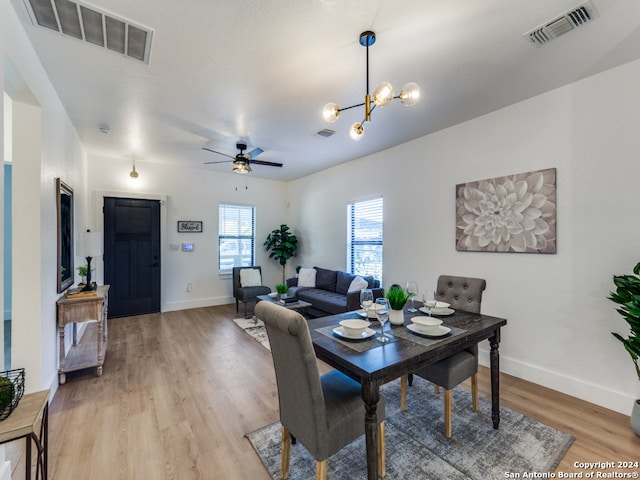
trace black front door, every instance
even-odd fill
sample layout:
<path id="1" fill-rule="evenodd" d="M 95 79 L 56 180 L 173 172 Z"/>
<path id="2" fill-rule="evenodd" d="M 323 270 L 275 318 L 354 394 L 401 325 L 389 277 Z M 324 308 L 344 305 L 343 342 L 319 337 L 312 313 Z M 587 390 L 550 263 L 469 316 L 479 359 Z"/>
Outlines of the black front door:
<path id="1" fill-rule="evenodd" d="M 160 203 L 156 200 L 150 200 L 104 197 L 104 283 L 110 285 L 109 298 L 109 317 L 121 317 L 156 312 L 160 312 Z"/>

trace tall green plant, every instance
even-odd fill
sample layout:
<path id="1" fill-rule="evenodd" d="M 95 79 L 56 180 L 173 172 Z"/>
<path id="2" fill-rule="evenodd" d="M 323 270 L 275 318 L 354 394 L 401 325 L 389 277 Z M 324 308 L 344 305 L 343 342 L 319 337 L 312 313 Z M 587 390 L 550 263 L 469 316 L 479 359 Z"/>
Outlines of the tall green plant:
<path id="1" fill-rule="evenodd" d="M 621 275 L 613 277 L 613 281 L 616 287 L 616 291 L 611 293 L 608 298 L 621 306 L 616 310 L 626 320 L 630 327 L 631 331 L 627 339 L 615 332 L 611 332 L 613 336 L 623 343 L 624 347 L 630 355 L 633 361 L 639 381 L 640 379 L 640 368 L 639 364 L 640 350 L 640 261 L 633 269 L 634 275 Z"/>
<path id="2" fill-rule="evenodd" d="M 290 232 L 289 226 L 282 224 L 279 229 L 276 229 L 269 233 L 263 245 L 267 251 L 271 252 L 268 258 L 272 258 L 279 262 L 282 267 L 282 283 L 285 284 L 285 269 L 287 261 L 296 254 L 298 238 Z"/>

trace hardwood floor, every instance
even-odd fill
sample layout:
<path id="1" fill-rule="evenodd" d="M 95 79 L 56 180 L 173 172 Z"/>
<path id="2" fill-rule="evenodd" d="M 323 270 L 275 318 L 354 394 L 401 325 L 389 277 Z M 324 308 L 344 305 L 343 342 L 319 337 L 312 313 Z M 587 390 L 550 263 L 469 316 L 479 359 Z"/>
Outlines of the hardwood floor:
<path id="1" fill-rule="evenodd" d="M 230 305 L 109 320 L 109 345 L 102 377 L 94 377 L 94 371 L 68 375 L 66 384 L 60 387 L 50 406 L 49 474 L 53 480 L 109 480 L 270 479 L 267 473 L 244 434 L 277 420 L 277 393 L 270 353 L 247 335 L 231 321 L 236 315 L 234 305 Z M 506 375 L 501 376 L 501 404 L 575 436 L 576 440 L 557 470 L 567 472 L 587 471 L 573 466 L 574 462 L 639 460 L 640 456 L 640 439 L 630 430 L 628 417 Z M 480 374 L 480 394 L 489 397 L 488 369 L 482 368 Z M 18 465 L 12 478 L 23 478 L 24 471 Z"/>

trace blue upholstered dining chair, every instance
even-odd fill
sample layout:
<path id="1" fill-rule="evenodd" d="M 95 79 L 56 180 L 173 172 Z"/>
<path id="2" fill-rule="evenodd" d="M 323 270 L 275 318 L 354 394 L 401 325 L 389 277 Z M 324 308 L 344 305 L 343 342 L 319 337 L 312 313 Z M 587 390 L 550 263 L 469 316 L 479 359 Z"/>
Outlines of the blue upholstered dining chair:
<path id="1" fill-rule="evenodd" d="M 449 439 L 452 435 L 452 389 L 471 376 L 472 402 L 472 410 L 478 412 L 478 348 L 477 344 L 472 347 L 414 372 L 414 374 L 434 383 L 436 391 L 439 394 L 439 386 L 444 387 L 444 435 Z M 461 310 L 474 313 L 480 313 L 482 294 L 486 287 L 486 280 L 477 278 L 442 275 L 438 279 L 436 293 L 437 300 L 449 303 L 454 310 Z M 406 410 L 407 385 L 410 381 L 410 377 L 404 376 L 401 380 L 401 410 Z"/>
<path id="2" fill-rule="evenodd" d="M 282 425 L 282 479 L 288 479 L 291 442 L 291 436 L 298 440 L 316 460 L 316 479 L 326 479 L 327 459 L 345 446 L 364 434 L 365 410 L 360 384 L 340 372 L 334 370 L 320 376 L 307 322 L 299 313 L 269 302 L 258 302 L 254 314 L 265 323 L 275 369 L 278 392 L 280 421 Z M 384 401 L 381 396 L 377 409 L 379 424 L 378 476 L 383 478 L 385 474 Z"/>

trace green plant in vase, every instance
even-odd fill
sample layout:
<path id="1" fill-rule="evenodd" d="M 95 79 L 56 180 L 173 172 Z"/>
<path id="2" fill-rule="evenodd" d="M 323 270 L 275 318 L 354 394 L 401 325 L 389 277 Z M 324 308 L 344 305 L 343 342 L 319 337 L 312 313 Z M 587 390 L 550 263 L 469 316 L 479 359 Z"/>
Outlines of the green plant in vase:
<path id="1" fill-rule="evenodd" d="M 395 325 L 402 325 L 404 322 L 404 315 L 403 308 L 407 301 L 411 298 L 411 294 L 410 294 L 398 284 L 394 284 L 383 294 L 388 301 L 391 309 L 390 316 L 390 322 Z"/>
<path id="2" fill-rule="evenodd" d="M 269 233 L 263 245 L 267 251 L 271 252 L 268 258 L 272 258 L 279 262 L 282 267 L 282 282 L 284 285 L 285 279 L 285 269 L 287 261 L 296 254 L 298 238 L 290 232 L 290 228 L 286 225 L 282 224 L 279 229 L 276 229 Z"/>
<path id="3" fill-rule="evenodd" d="M 288 290 L 288 286 L 285 284 L 279 284 L 275 285 L 275 288 L 279 298 L 287 294 Z"/>
<path id="4" fill-rule="evenodd" d="M 639 380 L 640 380 L 640 368 L 639 364 L 640 354 L 640 261 L 633 269 L 634 275 L 613 275 L 613 281 L 616 287 L 616 291 L 611 293 L 608 298 L 619 305 L 617 311 L 625 320 L 629 324 L 630 330 L 629 336 L 626 338 L 616 332 L 611 332 L 613 336 L 621 342 L 631 357 Z M 636 435 L 640 436 L 640 399 L 636 399 L 634 403 L 631 418 L 631 425 Z"/>

